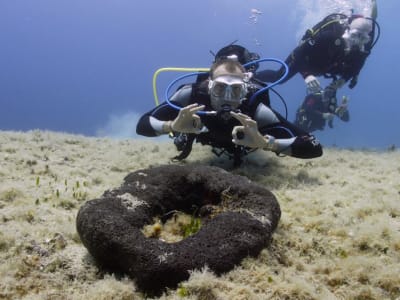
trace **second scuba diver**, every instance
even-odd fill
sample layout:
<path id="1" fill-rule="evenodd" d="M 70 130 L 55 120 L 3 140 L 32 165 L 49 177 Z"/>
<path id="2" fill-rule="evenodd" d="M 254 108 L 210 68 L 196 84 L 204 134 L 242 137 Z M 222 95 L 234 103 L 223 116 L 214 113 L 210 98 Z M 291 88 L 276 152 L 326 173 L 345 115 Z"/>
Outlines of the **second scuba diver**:
<path id="1" fill-rule="evenodd" d="M 339 13 L 330 14 L 312 28 L 306 31 L 299 44 L 288 56 L 285 62 L 289 68 L 288 76 L 280 82 L 283 83 L 293 77 L 296 73 L 300 73 L 304 79 L 309 93 L 317 93 L 321 87 L 319 82 L 316 76 L 323 76 L 327 78 L 333 78 L 330 86 L 336 90 L 342 87 L 345 83 L 349 81 L 349 87 L 354 88 L 357 83 L 359 74 L 379 37 L 379 25 L 376 21 L 377 15 L 377 5 L 375 0 L 373 0 L 371 6 L 371 17 L 365 17 L 361 15 L 354 15 L 349 16 Z M 265 82 L 274 82 L 285 72 L 284 67 L 277 70 L 262 70 L 254 76 Z M 378 36 L 375 38 L 376 27 L 378 30 Z"/>

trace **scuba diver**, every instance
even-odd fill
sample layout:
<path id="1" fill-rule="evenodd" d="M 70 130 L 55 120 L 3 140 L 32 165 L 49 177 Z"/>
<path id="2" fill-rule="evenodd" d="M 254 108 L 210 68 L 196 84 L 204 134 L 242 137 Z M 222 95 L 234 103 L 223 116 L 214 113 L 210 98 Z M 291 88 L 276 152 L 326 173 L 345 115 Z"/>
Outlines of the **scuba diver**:
<path id="1" fill-rule="evenodd" d="M 281 83 L 285 82 L 294 76 L 295 74 L 300 73 L 304 79 L 309 93 L 318 93 L 321 88 L 319 81 L 316 77 L 321 76 L 332 79 L 332 85 L 337 89 L 342 87 L 345 83 L 349 81 L 349 88 L 354 88 L 357 83 L 359 74 L 368 56 L 379 38 L 379 24 L 376 22 L 377 12 L 376 0 L 373 0 L 371 17 L 364 17 L 360 15 L 354 15 L 349 16 L 337 13 L 331 14 L 326 17 L 312 28 L 306 31 L 299 44 L 290 54 L 285 61 L 289 69 L 288 75 Z M 284 67 L 277 70 L 264 70 L 256 73 L 255 77 L 265 82 L 273 82 L 285 72 Z M 378 34 L 375 40 L 375 31 L 377 27 Z"/>
<path id="2" fill-rule="evenodd" d="M 307 94 L 301 105 L 296 112 L 296 118 L 294 124 L 306 131 L 311 132 L 318 130 L 323 130 L 328 122 L 329 127 L 333 129 L 333 120 L 335 116 L 347 123 L 350 119 L 348 108 L 348 97 L 343 96 L 341 103 L 338 106 L 336 95 L 336 90 L 329 86 L 317 92 Z"/>
<path id="3" fill-rule="evenodd" d="M 314 158 L 322 155 L 322 147 L 315 137 L 295 126 L 265 104 L 269 102 L 269 96 L 267 92 L 255 94 L 264 87 L 252 79 L 253 72 L 248 72 L 239 61 L 238 55 L 230 55 L 226 57 L 216 56 L 215 60 L 205 79 L 181 86 L 166 102 L 162 103 L 143 115 L 138 122 L 136 130 L 137 134 L 150 137 L 158 136 L 164 134 L 173 134 L 176 147 L 181 153 L 174 159 L 182 160 L 190 154 L 194 140 L 204 145 L 210 145 L 216 155 L 226 154 L 234 161 L 234 166 L 240 166 L 243 156 L 257 149 L 261 149 L 299 158 Z"/>

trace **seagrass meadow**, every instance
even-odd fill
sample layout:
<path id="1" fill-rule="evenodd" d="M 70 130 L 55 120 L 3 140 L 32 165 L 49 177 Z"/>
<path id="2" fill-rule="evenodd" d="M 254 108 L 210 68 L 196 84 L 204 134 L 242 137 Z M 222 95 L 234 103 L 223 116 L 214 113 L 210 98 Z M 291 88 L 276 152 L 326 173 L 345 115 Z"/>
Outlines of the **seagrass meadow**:
<path id="1" fill-rule="evenodd" d="M 384 151 L 324 148 L 324 155 L 318 159 L 306 160 L 277 156 L 269 152 L 258 151 L 247 156 L 241 167 L 232 170 L 232 161 L 212 154 L 209 147 L 195 144 L 192 154 L 181 164 L 210 165 L 221 167 L 235 174 L 242 175 L 272 191 L 280 203 L 282 217 L 270 245 L 255 258 L 246 258 L 230 272 L 217 276 L 206 268 L 192 271 L 189 280 L 183 281 L 177 289 L 168 290 L 156 299 L 400 299 L 400 152 L 393 147 Z M 57 132 L 35 130 L 26 132 L 0 131 L 0 299 L 143 299 L 147 297 L 135 287 L 135 281 L 122 275 L 109 274 L 98 268 L 79 239 L 75 224 L 77 212 L 84 202 L 101 196 L 104 191 L 120 186 L 125 176 L 134 171 L 160 165 L 174 163 L 169 159 L 177 154 L 172 141 L 145 139 L 118 140 L 83 136 Z"/>

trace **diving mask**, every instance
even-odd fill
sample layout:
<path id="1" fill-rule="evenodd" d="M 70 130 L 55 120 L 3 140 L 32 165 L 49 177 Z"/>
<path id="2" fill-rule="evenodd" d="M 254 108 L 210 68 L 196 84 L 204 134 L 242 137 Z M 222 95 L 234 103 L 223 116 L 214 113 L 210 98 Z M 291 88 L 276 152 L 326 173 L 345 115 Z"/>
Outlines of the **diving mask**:
<path id="1" fill-rule="evenodd" d="M 368 34 L 368 33 L 363 32 L 356 29 L 351 29 L 349 32 L 350 37 L 353 41 L 354 39 L 355 44 L 362 45 L 363 45 L 369 42 L 370 41 L 370 37 Z"/>
<path id="2" fill-rule="evenodd" d="M 373 30 L 371 21 L 367 19 L 363 18 L 358 18 L 353 20 L 346 31 L 343 35 L 343 37 L 348 44 L 348 48 L 350 49 L 354 47 L 358 47 L 362 51 L 364 51 L 365 46 L 371 39 L 370 34 Z"/>
<path id="3" fill-rule="evenodd" d="M 347 44 L 347 49 L 345 50 L 350 50 L 354 48 L 355 47 L 359 49 L 361 51 L 365 51 L 365 45 L 370 41 L 370 37 L 369 35 L 359 31 L 356 29 L 351 29 L 344 33 L 343 37 Z"/>
<path id="4" fill-rule="evenodd" d="M 247 92 L 247 86 L 243 79 L 236 76 L 223 75 L 218 77 L 213 80 L 210 80 L 209 85 L 209 91 L 211 99 L 211 105 L 215 110 L 219 111 L 223 107 L 229 106 L 234 109 L 238 107 L 241 103 L 245 96 Z"/>

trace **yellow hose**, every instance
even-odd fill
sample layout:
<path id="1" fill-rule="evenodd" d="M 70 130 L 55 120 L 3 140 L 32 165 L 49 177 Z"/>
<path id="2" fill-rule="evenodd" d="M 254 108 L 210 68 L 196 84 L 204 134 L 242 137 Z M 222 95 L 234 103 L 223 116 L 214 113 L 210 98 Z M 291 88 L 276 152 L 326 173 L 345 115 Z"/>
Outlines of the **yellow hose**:
<path id="1" fill-rule="evenodd" d="M 159 103 L 157 92 L 156 82 L 158 74 L 165 71 L 185 72 L 208 72 L 209 70 L 209 68 L 187 68 L 171 67 L 167 67 L 165 68 L 161 68 L 156 71 L 153 76 L 153 91 L 155 102 L 155 103 L 158 107 Z"/>

